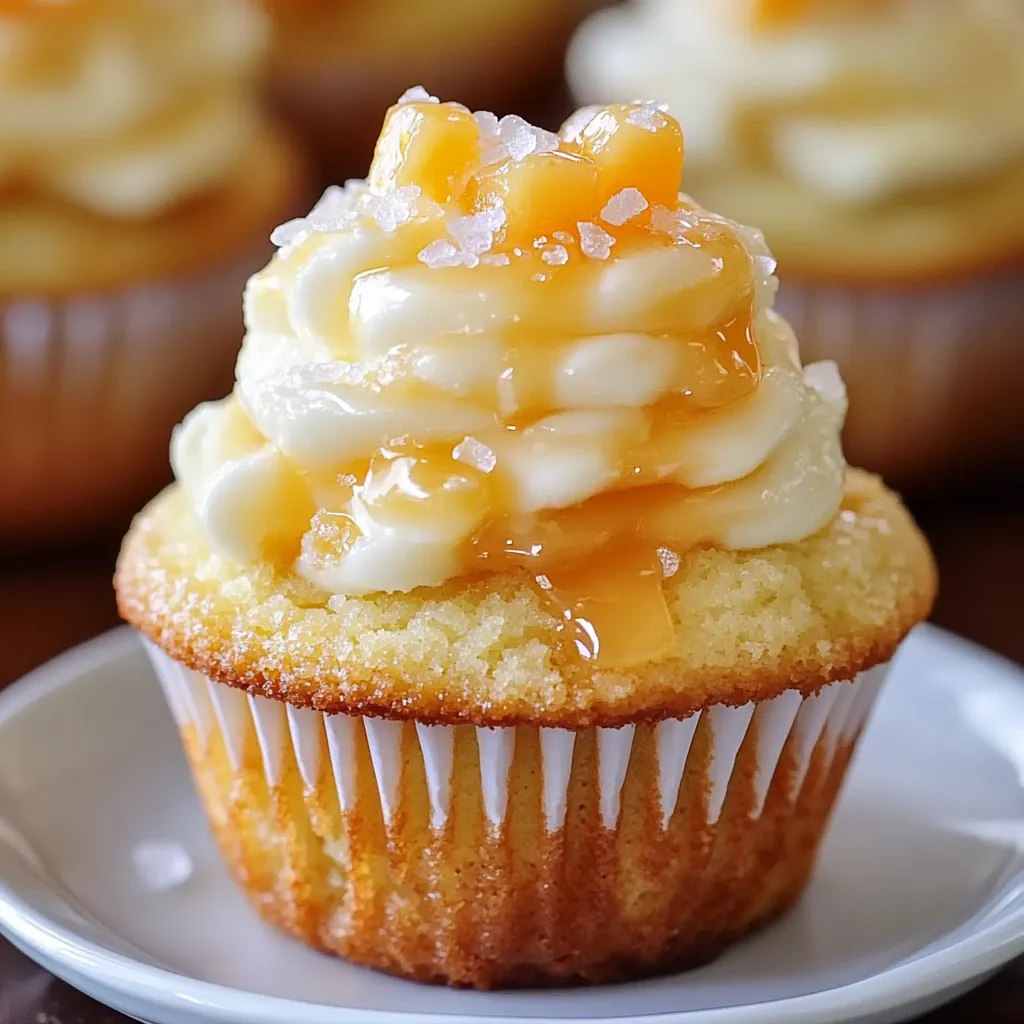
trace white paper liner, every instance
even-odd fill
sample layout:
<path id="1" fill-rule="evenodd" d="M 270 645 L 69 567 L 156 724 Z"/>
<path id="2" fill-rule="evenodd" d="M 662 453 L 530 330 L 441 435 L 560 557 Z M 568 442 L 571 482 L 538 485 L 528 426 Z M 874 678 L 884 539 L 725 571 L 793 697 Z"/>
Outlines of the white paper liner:
<path id="1" fill-rule="evenodd" d="M 416 727 L 424 762 L 428 793 L 431 804 L 431 826 L 436 829 L 441 829 L 447 819 L 454 746 L 454 736 L 452 730 L 444 726 L 417 723 Z"/>
<path id="2" fill-rule="evenodd" d="M 240 294 L 248 275 L 265 262 L 266 249 L 259 245 L 231 260 L 198 272 L 107 292 L 66 297 L 0 298 L 0 531 L 6 538 L 38 534 L 57 525 L 63 537 L 147 497 L 165 472 L 169 431 L 196 402 L 222 394 L 229 386 L 242 328 Z"/>
<path id="3" fill-rule="evenodd" d="M 552 728 L 539 729 L 543 763 L 544 802 L 545 820 L 548 832 L 556 832 L 561 828 L 565 820 L 568 786 L 571 773 L 573 753 L 576 735 L 574 731 Z"/>
<path id="4" fill-rule="evenodd" d="M 276 785 L 287 746 L 293 750 L 307 789 L 315 786 L 322 768 L 321 752 L 325 747 L 342 811 L 353 807 L 356 789 L 355 739 L 358 728 L 365 731 L 385 824 L 391 824 L 396 814 L 402 755 L 402 724 L 384 719 L 335 715 L 296 709 L 216 683 L 178 664 L 152 643 L 145 643 L 179 728 L 192 728 L 203 742 L 215 721 L 220 727 L 232 769 L 240 768 L 248 730 L 255 729 L 269 787 Z M 840 746 L 853 740 L 864 724 L 889 668 L 887 663 L 861 674 L 854 681 L 833 683 L 808 698 L 790 690 L 772 700 L 735 707 L 717 705 L 681 720 L 665 720 L 656 727 L 659 795 L 663 829 L 668 826 L 686 770 L 691 743 L 701 714 L 707 715 L 712 731 L 707 809 L 708 825 L 716 824 L 724 806 L 740 748 L 752 727 L 757 729 L 757 762 L 751 818 L 759 818 L 786 743 L 793 736 L 798 768 L 788 799 L 797 802 L 813 750 L 824 733 L 825 771 Z M 500 825 L 505 818 L 516 729 L 476 727 L 484 811 L 491 825 Z M 629 762 L 635 728 L 597 728 L 599 802 L 604 828 L 614 829 L 618 823 L 621 790 Z M 448 817 L 454 726 L 417 724 L 416 732 L 426 773 L 433 829 L 443 829 Z M 540 729 L 544 788 L 544 807 L 547 830 L 557 832 L 564 820 L 575 733 L 564 729 Z"/>
<path id="5" fill-rule="evenodd" d="M 844 449 L 850 463 L 875 471 L 900 484 L 944 481 L 951 468 L 975 469 L 1014 452 L 1024 429 L 1024 404 L 1020 400 L 1020 381 L 1024 375 L 1024 270 L 959 282 L 939 282 L 934 285 L 900 287 L 811 284 L 783 277 L 777 307 L 794 327 L 805 363 L 826 358 L 837 362 L 851 397 L 844 437 Z"/>

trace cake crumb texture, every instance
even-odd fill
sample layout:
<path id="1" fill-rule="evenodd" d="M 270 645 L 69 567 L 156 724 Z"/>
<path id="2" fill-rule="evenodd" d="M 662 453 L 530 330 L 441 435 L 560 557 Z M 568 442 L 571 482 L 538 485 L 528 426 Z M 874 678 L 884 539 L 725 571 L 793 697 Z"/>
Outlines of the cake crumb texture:
<path id="1" fill-rule="evenodd" d="M 664 583 L 676 631 L 676 649 L 669 657 L 621 672 L 594 670 L 566 642 L 525 575 L 484 576 L 410 593 L 353 598 L 333 597 L 266 564 L 245 568 L 209 549 L 179 488 L 169 488 L 139 515 L 123 547 L 116 576 L 119 609 L 126 620 L 180 662 L 220 682 L 315 710 L 425 721 L 490 725 L 532 724 L 573 728 L 680 717 L 714 703 L 738 704 L 771 698 L 789 688 L 809 693 L 887 660 L 910 629 L 930 613 L 937 578 L 928 545 L 899 501 L 876 477 L 851 469 L 842 508 L 829 527 L 800 542 L 749 552 L 700 547 L 683 554 L 678 572 Z"/>

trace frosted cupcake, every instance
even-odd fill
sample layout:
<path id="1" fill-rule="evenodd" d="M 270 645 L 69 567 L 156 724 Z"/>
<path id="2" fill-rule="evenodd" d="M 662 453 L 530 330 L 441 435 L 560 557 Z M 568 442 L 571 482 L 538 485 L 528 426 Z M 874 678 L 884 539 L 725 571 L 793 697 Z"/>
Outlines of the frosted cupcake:
<path id="1" fill-rule="evenodd" d="M 578 96 L 589 103 L 636 93 L 664 98 L 687 132 L 687 190 L 717 210 L 760 227 L 787 271 L 779 302 L 809 355 L 837 359 L 853 398 L 845 441 L 850 457 L 911 483 L 945 479 L 950 471 L 1005 456 L 1017 445 L 1024 423 L 1016 382 L 1024 371 L 1024 147 L 1024 7 L 1015 0 L 862 0 L 785 2 L 772 0 L 636 0 L 595 17 L 580 32 L 570 52 L 569 72 Z"/>
<path id="2" fill-rule="evenodd" d="M 499 109 L 520 109 L 525 104 L 546 104 L 548 94 L 562 89 L 564 46 L 592 0 L 486 0 L 263 0 L 275 23 L 271 88 L 279 107 L 336 175 L 363 174 L 385 110 L 410 80 L 427 82 L 433 90 L 463 96 L 467 103 Z"/>
<path id="3" fill-rule="evenodd" d="M 162 483 L 167 432 L 192 404 L 225 388 L 241 331 L 236 297 L 247 276 L 266 259 L 268 232 L 301 201 L 300 171 L 292 148 L 256 112 L 252 80 L 265 44 L 265 22 L 244 0 L 73 0 L 60 4 L 10 0 L 0 4 L 0 539 L 70 535 L 132 506 Z"/>
<path id="4" fill-rule="evenodd" d="M 245 291 L 247 332 L 231 397 L 197 409 L 173 436 L 176 483 L 139 516 L 123 546 L 116 582 L 121 613 L 146 639 L 224 856 L 262 915 L 314 946 L 411 979 L 481 987 L 622 980 L 702 962 L 787 909 L 801 894 L 854 746 L 901 639 L 929 610 L 936 583 L 928 549 L 899 501 L 873 477 L 846 469 L 838 442 L 846 395 L 833 365 L 801 367 L 792 331 L 772 309 L 775 265 L 758 234 L 711 214 L 677 192 L 683 159 L 680 126 L 653 106 L 617 105 L 577 119 L 562 136 L 415 93 L 389 111 L 368 179 L 329 191 L 312 214 L 278 231 L 279 254 Z"/>

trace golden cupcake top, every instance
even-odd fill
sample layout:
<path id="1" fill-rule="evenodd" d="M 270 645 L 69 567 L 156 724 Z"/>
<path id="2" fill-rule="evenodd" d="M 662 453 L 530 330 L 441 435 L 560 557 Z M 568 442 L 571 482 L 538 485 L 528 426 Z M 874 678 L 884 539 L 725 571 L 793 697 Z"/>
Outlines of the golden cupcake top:
<path id="1" fill-rule="evenodd" d="M 856 210 L 983 182 L 1024 158 L 1024 7 L 1018 0 L 656 0 L 635 0 L 595 15 L 578 33 L 568 61 L 576 93 L 591 102 L 622 95 L 658 94 L 686 128 L 690 169 L 708 170 L 709 193 L 718 197 L 715 176 L 746 176 L 745 186 L 765 209 L 786 205 L 781 220 L 800 218 L 805 197 Z M 936 223 L 926 218 L 904 230 L 918 232 L 924 250 Z M 740 194 L 733 209 L 752 206 Z"/>
<path id="2" fill-rule="evenodd" d="M 582 657 L 618 666 L 659 658 L 675 641 L 662 584 L 692 547 L 758 548 L 806 538 L 833 519 L 843 494 L 844 465 L 838 441 L 846 395 L 830 363 L 801 369 L 792 332 L 772 310 L 775 264 L 758 234 L 705 211 L 677 191 L 684 156 L 680 125 L 655 104 L 622 104 L 579 112 L 555 135 L 514 116 L 502 118 L 439 101 L 415 88 L 388 112 L 368 178 L 330 189 L 310 215 L 275 231 L 279 254 L 247 285 L 245 335 L 232 397 L 197 409 L 174 435 L 171 461 L 211 545 L 241 564 L 270 563 L 281 576 L 296 575 L 322 592 L 350 597 L 433 587 L 492 573 L 528 577 Z"/>
<path id="3" fill-rule="evenodd" d="M 257 126 L 252 84 L 265 43 L 265 24 L 252 3 L 235 0 L 0 0 L 0 203 L 5 192 L 32 190 L 52 195 L 107 216 L 131 218 L 151 216 L 222 183 L 235 173 Z"/>

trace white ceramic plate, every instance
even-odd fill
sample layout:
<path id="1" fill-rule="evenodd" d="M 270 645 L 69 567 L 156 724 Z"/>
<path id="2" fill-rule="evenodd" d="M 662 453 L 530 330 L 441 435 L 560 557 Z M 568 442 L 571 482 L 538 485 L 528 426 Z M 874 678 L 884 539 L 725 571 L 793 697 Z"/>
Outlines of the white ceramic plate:
<path id="1" fill-rule="evenodd" d="M 600 989 L 485 994 L 417 986 L 322 956 L 263 926 L 228 879 L 205 827 L 169 715 L 138 641 L 126 630 L 114 631 L 59 658 L 0 695 L 0 929 L 36 961 L 103 1002 L 156 1024 L 424 1024 L 539 1020 L 676 1022 L 680 1024 L 874 1024 L 907 1019 L 967 989 L 1024 949 L 1024 672 L 961 639 L 926 626 L 910 639 L 900 657 L 857 759 L 808 894 L 789 917 L 702 970 L 663 979 Z"/>

